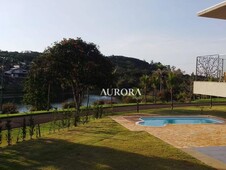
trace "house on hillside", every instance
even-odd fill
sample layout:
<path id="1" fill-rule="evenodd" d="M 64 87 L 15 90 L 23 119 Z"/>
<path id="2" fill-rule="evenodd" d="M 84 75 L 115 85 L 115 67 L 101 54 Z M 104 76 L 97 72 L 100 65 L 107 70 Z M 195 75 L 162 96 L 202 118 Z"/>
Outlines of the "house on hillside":
<path id="1" fill-rule="evenodd" d="M 17 78 L 23 78 L 27 76 L 28 72 L 28 71 L 24 69 L 19 67 L 20 66 L 15 66 L 9 70 L 4 72 L 4 75 L 8 77 Z"/>
<path id="2" fill-rule="evenodd" d="M 194 81 L 194 85 L 193 92 L 195 94 L 207 95 L 212 96 L 222 97 L 226 97 L 226 82 L 225 84 L 226 79 L 226 75 L 224 72 L 224 77 L 223 79 L 219 79 L 219 82 L 203 81 Z M 203 17 L 213 18 L 217 19 L 221 19 L 226 20 L 226 1 L 223 2 L 208 8 L 198 13 L 198 16 Z M 223 68 L 222 71 L 220 72 L 223 72 Z M 220 78 L 219 75 L 218 77 Z M 224 60 L 223 58 L 222 60 Z"/>

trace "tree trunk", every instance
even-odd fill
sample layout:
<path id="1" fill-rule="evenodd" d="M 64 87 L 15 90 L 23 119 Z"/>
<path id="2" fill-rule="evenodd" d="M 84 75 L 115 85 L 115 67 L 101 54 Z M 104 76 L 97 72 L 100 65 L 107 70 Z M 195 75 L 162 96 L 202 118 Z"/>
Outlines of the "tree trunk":
<path id="1" fill-rule="evenodd" d="M 147 88 L 145 86 L 145 95 L 144 93 L 145 97 L 144 95 L 145 99 L 145 105 L 147 102 Z"/>
<path id="2" fill-rule="evenodd" d="M 86 117 L 85 122 L 87 123 L 88 122 L 89 110 L 89 88 L 87 88 L 87 104 L 86 113 Z"/>
<path id="3" fill-rule="evenodd" d="M 212 108 L 213 104 L 212 100 L 212 96 L 210 96 L 210 108 Z"/>
<path id="4" fill-rule="evenodd" d="M 171 110 L 173 110 L 173 106 L 174 108 L 173 103 L 173 90 L 172 87 L 170 91 L 171 95 Z"/>
<path id="5" fill-rule="evenodd" d="M 49 111 L 50 107 L 50 94 L 51 86 L 49 82 L 48 87 L 48 94 L 47 107 L 47 111 Z"/>
<path id="6" fill-rule="evenodd" d="M 154 104 L 156 104 L 156 87 L 154 90 Z"/>
<path id="7" fill-rule="evenodd" d="M 89 106 L 89 88 L 87 88 L 87 110 Z"/>
<path id="8" fill-rule="evenodd" d="M 160 74 L 159 79 L 159 91 L 161 94 L 162 90 L 162 76 Z"/>
<path id="9" fill-rule="evenodd" d="M 79 120 L 80 106 L 80 100 L 79 102 L 80 98 L 80 94 L 77 92 L 79 91 L 75 91 L 75 87 L 73 86 L 72 85 L 73 98 L 75 106 L 74 122 L 74 126 L 75 126 L 79 125 L 77 123 Z"/>

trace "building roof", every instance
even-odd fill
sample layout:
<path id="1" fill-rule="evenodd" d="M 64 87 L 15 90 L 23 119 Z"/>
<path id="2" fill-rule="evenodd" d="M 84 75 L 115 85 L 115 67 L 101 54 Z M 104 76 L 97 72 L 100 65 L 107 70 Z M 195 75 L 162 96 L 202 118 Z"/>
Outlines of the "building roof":
<path id="1" fill-rule="evenodd" d="M 20 74 L 27 74 L 27 71 L 21 68 L 11 68 L 10 70 L 3 72 L 6 74 L 15 74 L 13 73 Z M 17 71 L 19 72 L 16 72 Z"/>
<path id="2" fill-rule="evenodd" d="M 212 18 L 222 19 L 226 20 L 226 1 L 224 1 L 220 3 L 208 8 L 203 10 L 198 13 L 198 16 Z"/>

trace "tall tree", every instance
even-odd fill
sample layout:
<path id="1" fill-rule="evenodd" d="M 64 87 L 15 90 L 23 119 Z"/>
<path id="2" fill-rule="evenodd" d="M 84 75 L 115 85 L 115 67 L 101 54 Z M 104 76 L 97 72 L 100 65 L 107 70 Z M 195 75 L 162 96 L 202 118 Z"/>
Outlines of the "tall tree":
<path id="1" fill-rule="evenodd" d="M 163 78 L 162 80 L 163 72 L 159 67 L 155 72 L 157 74 L 159 83 L 159 92 L 163 91 L 162 90 Z"/>
<path id="2" fill-rule="evenodd" d="M 31 68 L 25 82 L 24 90 L 25 94 L 23 99 L 25 104 L 30 105 L 32 106 L 32 110 L 46 110 L 48 107 L 48 100 L 47 95 L 48 97 L 48 90 L 47 92 L 48 86 L 48 76 L 44 66 L 47 62 L 49 61 L 44 59 L 47 59 L 43 57 L 39 57 L 32 63 Z"/>
<path id="3" fill-rule="evenodd" d="M 171 101 L 171 107 L 172 111 L 174 106 L 173 105 L 173 92 L 176 81 L 174 80 L 176 80 L 176 76 L 174 72 L 175 71 L 169 71 L 168 73 L 168 77 L 167 84 L 169 91 L 170 89 Z"/>
<path id="4" fill-rule="evenodd" d="M 158 84 L 158 78 L 159 78 L 157 74 L 153 73 L 150 78 L 151 85 L 153 89 L 153 91 L 154 103 L 156 103 L 157 88 Z"/>
<path id="5" fill-rule="evenodd" d="M 143 90 L 144 96 L 144 100 L 146 104 L 147 101 L 147 96 L 148 86 L 150 81 L 149 80 L 149 76 L 147 75 L 142 75 L 144 76 L 140 77 L 140 84 Z"/>
<path id="6" fill-rule="evenodd" d="M 56 42 L 53 46 L 44 51 L 44 53 L 50 56 L 50 60 L 52 60 L 53 64 L 53 70 L 55 70 L 62 85 L 67 87 L 71 87 L 74 101 L 76 108 L 74 125 L 76 126 L 79 119 L 80 108 L 82 101 L 83 96 L 86 89 L 92 86 L 101 88 L 104 87 L 110 87 L 112 79 L 113 66 L 108 58 L 104 57 L 100 52 L 95 44 L 86 42 L 79 38 L 77 39 L 64 39 L 60 42 Z"/>

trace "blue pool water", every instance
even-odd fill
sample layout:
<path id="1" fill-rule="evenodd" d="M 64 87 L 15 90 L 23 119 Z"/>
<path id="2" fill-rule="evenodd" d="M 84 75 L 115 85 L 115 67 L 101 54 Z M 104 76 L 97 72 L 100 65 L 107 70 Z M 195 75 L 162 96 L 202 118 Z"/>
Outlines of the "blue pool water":
<path id="1" fill-rule="evenodd" d="M 140 122 L 137 123 L 144 126 L 152 126 L 159 127 L 164 126 L 168 124 L 208 124 L 223 123 L 223 121 L 217 119 L 205 117 L 142 117 Z"/>

